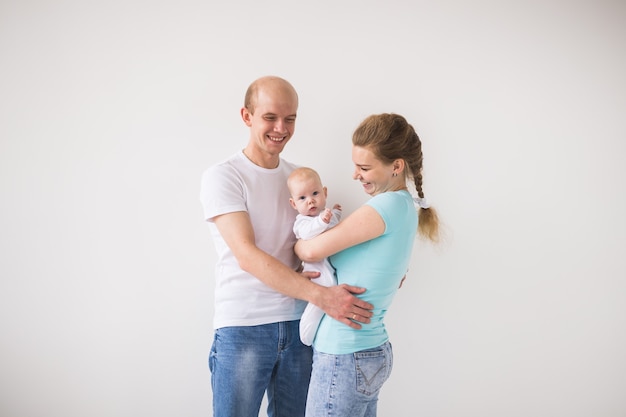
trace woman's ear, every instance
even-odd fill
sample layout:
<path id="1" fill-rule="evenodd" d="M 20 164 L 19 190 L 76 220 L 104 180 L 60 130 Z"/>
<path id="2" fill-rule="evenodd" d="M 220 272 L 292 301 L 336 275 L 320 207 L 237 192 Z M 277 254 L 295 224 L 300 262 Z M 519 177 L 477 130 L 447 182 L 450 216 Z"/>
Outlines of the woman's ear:
<path id="1" fill-rule="evenodd" d="M 402 159 L 397 159 L 393 161 L 393 167 L 394 173 L 401 174 L 403 173 L 405 166 L 405 161 Z"/>

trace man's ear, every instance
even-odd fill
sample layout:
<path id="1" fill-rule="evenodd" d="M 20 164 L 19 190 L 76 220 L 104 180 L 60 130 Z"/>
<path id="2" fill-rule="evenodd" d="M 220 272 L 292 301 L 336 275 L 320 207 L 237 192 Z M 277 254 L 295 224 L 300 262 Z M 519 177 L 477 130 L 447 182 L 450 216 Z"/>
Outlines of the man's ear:
<path id="1" fill-rule="evenodd" d="M 246 125 L 246 126 L 250 127 L 251 125 L 251 117 L 252 115 L 246 107 L 245 106 L 241 108 L 240 113 L 242 119 Z"/>

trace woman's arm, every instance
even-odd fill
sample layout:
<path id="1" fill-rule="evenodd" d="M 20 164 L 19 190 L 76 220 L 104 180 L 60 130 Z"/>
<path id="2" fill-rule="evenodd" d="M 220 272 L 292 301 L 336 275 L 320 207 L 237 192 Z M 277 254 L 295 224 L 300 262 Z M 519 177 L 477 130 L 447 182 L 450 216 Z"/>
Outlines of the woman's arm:
<path id="1" fill-rule="evenodd" d="M 342 250 L 367 241 L 379 236 L 383 234 L 385 230 L 385 224 L 382 218 L 374 208 L 368 205 L 363 205 L 333 228 L 310 240 L 298 240 L 294 249 L 299 258 L 306 262 L 315 262 L 323 259 Z"/>
<path id="2" fill-rule="evenodd" d="M 234 212 L 215 217 L 214 221 L 220 233 L 238 261 L 241 268 L 272 288 L 288 296 L 301 299 L 315 304 L 335 319 L 355 329 L 362 328 L 360 323 L 369 323 L 373 306 L 354 295 L 362 293 L 364 289 L 346 285 L 326 287 L 311 282 L 314 273 L 305 271 L 298 273 L 256 246 L 252 225 L 247 212 Z"/>

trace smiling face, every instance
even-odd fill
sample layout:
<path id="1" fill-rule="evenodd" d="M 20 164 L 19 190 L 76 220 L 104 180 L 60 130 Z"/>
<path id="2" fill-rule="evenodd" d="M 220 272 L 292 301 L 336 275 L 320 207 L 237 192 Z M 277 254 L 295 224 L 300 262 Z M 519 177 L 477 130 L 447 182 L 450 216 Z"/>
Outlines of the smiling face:
<path id="1" fill-rule="evenodd" d="M 282 80 L 270 79 L 260 83 L 251 104 L 241 109 L 241 116 L 245 123 L 250 129 L 250 137 L 249 142 L 244 152 L 248 158 L 258 165 L 267 168 L 275 168 L 278 164 L 280 154 L 294 133 L 298 104 L 297 94 L 291 85 Z"/>
<path id="2" fill-rule="evenodd" d="M 396 189 L 402 184 L 403 178 L 399 175 L 395 177 L 393 175 L 395 169 L 397 173 L 396 162 L 386 165 L 376 157 L 372 151 L 367 148 L 358 146 L 353 146 L 352 151 L 352 157 L 355 168 L 353 175 L 353 179 L 358 180 L 362 183 L 364 191 L 371 196 L 384 192 Z"/>
<path id="3" fill-rule="evenodd" d="M 291 206 L 298 211 L 299 214 L 309 216 L 317 216 L 324 210 L 326 205 L 327 189 L 322 184 L 318 175 L 314 175 L 310 172 L 306 171 L 295 171 L 290 177 L 288 183 L 291 195 L 290 202 Z"/>

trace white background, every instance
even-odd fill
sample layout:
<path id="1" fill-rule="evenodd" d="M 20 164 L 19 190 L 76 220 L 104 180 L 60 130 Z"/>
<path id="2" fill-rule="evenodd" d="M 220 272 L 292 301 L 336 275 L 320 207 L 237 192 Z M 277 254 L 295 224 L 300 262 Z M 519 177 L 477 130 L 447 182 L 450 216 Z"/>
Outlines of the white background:
<path id="1" fill-rule="evenodd" d="M 214 250 L 198 199 L 201 171 L 245 146 L 248 132 L 238 116 L 246 87 L 257 77 L 273 73 L 291 81 L 301 97 L 296 133 L 283 156 L 318 169 L 329 189 L 329 203 L 340 202 L 349 213 L 367 197 L 351 179 L 350 138 L 353 130 L 367 114 L 393 111 L 407 116 L 422 138 L 425 157 L 424 190 L 445 224 L 446 241 L 437 248 L 418 241 L 407 281 L 387 317 L 395 355 L 395 370 L 381 393 L 379 416 L 476 417 L 621 417 L 626 415 L 626 128 L 626 5 L 621 1 L 343 1 L 293 2 L 160 0 L 66 1 L 1 1 L 0 7 L 0 415 L 8 417 L 210 416 L 211 392 L 207 358 L 211 337 Z"/>

